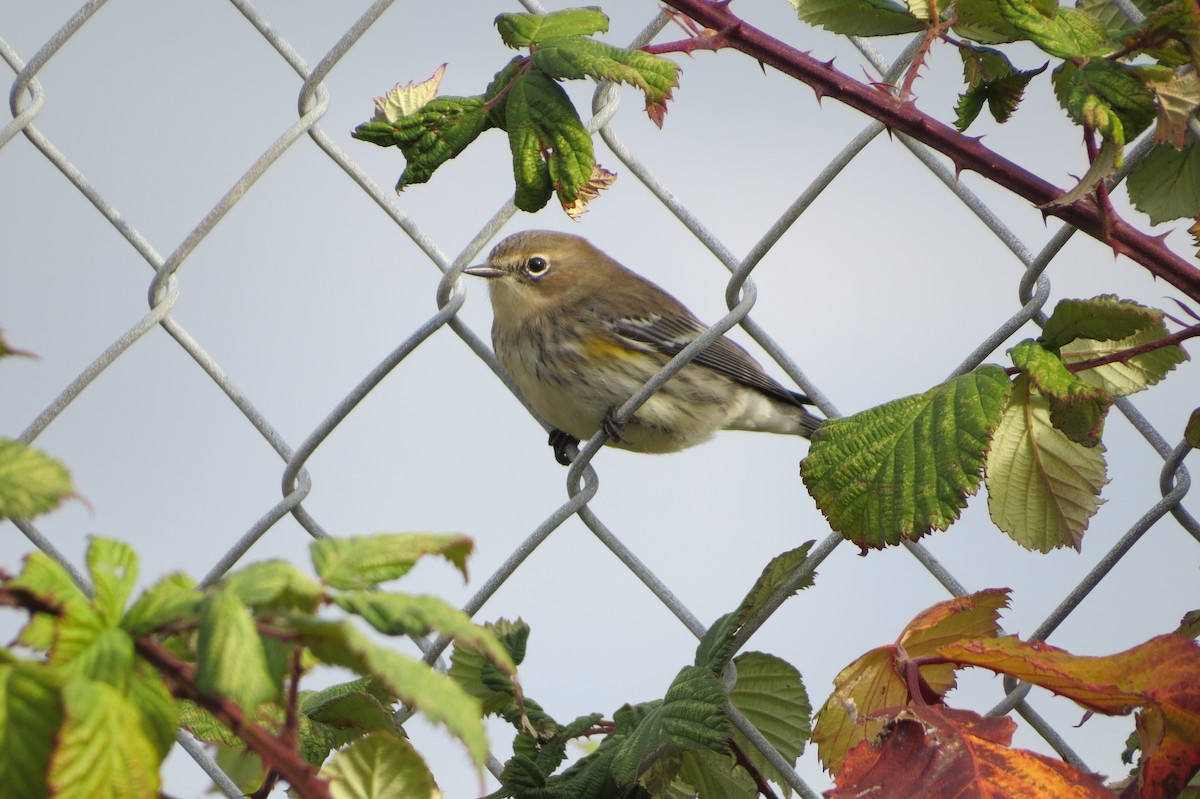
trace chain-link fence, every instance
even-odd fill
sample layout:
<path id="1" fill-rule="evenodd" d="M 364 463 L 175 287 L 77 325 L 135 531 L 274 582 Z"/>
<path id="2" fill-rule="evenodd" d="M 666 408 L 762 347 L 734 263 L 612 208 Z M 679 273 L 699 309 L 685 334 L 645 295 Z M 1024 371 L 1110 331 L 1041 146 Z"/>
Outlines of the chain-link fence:
<path id="1" fill-rule="evenodd" d="M 483 140 L 435 178 L 397 198 L 387 185 L 403 168 L 398 155 L 349 141 L 349 127 L 370 116 L 370 96 L 450 62 L 444 94 L 476 94 L 507 58 L 489 25 L 494 5 L 416 8 L 379 0 L 355 18 L 340 4 L 241 1 L 185 8 L 115 0 L 72 11 L 52 2 L 0 12 L 0 54 L 12 69 L 11 120 L 0 134 L 0 213 L 7 242 L 0 316 L 12 345 L 37 351 L 43 360 L 5 366 L 4 430 L 47 449 L 72 467 L 83 502 L 18 529 L 78 577 L 86 531 L 130 539 L 143 556 L 146 579 L 175 568 L 216 580 L 242 558 L 301 557 L 305 537 L 383 529 L 461 529 L 478 539 L 471 584 L 447 587 L 444 572 L 414 576 L 482 620 L 521 614 L 534 626 L 524 688 L 561 719 L 659 695 L 709 623 L 736 603 L 770 556 L 812 537 L 816 585 L 745 633 L 747 647 L 775 652 L 800 668 L 815 705 L 827 695 L 830 678 L 857 654 L 892 640 L 908 617 L 943 597 L 997 585 L 1014 588 L 1005 629 L 1091 655 L 1117 651 L 1168 629 L 1192 606 L 1199 525 L 1182 503 L 1189 485 L 1178 437 L 1199 383 L 1190 363 L 1108 423 L 1109 498 L 1077 553 L 1026 554 L 991 527 L 980 496 L 950 532 L 861 559 L 825 527 L 795 475 L 801 450 L 793 439 L 733 434 L 678 456 L 646 457 L 586 446 L 565 473 L 505 386 L 487 342 L 488 304 L 460 273 L 506 230 L 553 225 L 583 234 L 767 356 L 831 415 L 910 393 L 990 359 L 1031 331 L 1051 298 L 1114 292 L 1158 306 L 1165 292 L 1141 271 L 980 181 L 958 180 L 944 159 L 830 102 L 819 109 L 805 88 L 729 52 L 689 59 L 662 133 L 607 85 L 589 99 L 599 159 L 623 175 L 577 229 L 547 210 L 533 225 L 507 204 L 504 142 Z M 1077 729 L 1078 708 L 1027 688 L 967 676 L 957 702 L 1023 718 L 1018 742 L 1113 775 L 1129 721 L 1094 719 Z M 1054 181 L 1084 169 L 1075 135 L 1045 105 L 1006 127 L 986 129 L 995 147 Z M 846 42 L 799 25 L 782 4 L 740 10 L 782 37 L 887 84 L 908 64 L 902 42 L 886 58 L 865 41 Z M 613 42 L 683 36 L 652 4 L 612 4 Z M 416 740 L 450 796 L 479 789 L 453 748 L 421 729 Z M 950 108 L 958 66 L 936 58 L 918 89 L 928 109 Z M 791 775 L 801 796 L 815 796 L 827 783 L 810 751 Z M 239 793 L 184 733 L 178 742 L 229 797 Z M 175 756 L 166 785 L 199 786 L 196 768 Z M 27 546 L 9 530 L 2 560 L 10 568 Z M 497 769 L 508 739 L 493 726 Z M 588 89 L 571 88 L 578 107 L 589 108 Z"/>

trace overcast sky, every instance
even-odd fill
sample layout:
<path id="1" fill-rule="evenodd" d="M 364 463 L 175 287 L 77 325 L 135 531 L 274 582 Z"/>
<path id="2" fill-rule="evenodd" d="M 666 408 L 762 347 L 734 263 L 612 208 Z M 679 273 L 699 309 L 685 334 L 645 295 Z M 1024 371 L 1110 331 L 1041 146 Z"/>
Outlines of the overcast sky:
<path id="1" fill-rule="evenodd" d="M 440 271 L 400 227 L 308 136 L 300 136 L 180 265 L 173 316 L 292 449 L 373 369 L 436 312 Z M 1019 307 L 1020 261 L 896 140 L 877 137 L 793 225 L 752 274 L 760 294 L 752 315 L 843 414 L 934 386 Z M 158 255 L 167 258 L 256 160 L 296 122 L 301 79 L 233 4 L 111 0 L 37 74 L 45 101 L 33 123 Z M 306 510 L 332 535 L 385 531 L 466 532 L 477 542 L 467 585 L 445 564 L 424 564 L 396 587 L 465 602 L 521 541 L 566 499 L 565 470 L 555 462 L 542 430 L 456 333 L 443 327 L 401 362 L 312 455 Z M 76 565 L 91 533 L 129 540 L 142 557 L 142 586 L 177 568 L 200 578 L 279 499 L 283 460 L 168 332 L 156 326 L 127 350 L 35 442 L 68 465 L 84 502 L 71 502 L 36 525 Z M 683 75 L 661 132 L 646 117 L 637 93 L 621 89 L 613 131 L 729 253 L 741 258 L 868 119 L 733 51 L 678 57 Z M 603 449 L 594 462 L 601 483 L 591 508 L 705 624 L 734 607 L 771 556 L 830 531 L 797 477 L 807 443 L 791 437 L 728 433 L 684 453 L 656 457 Z M 18 436 L 75 377 L 146 314 L 152 270 L 145 259 L 23 134 L 0 147 L 0 227 L 4 236 L 0 322 L 9 343 L 41 357 L 4 360 L 0 435 Z M 695 639 L 577 518 L 563 523 L 481 610 L 479 620 L 522 616 L 533 630 L 521 676 L 526 692 L 560 720 L 661 696 L 678 668 L 692 661 Z M 372 97 L 447 65 L 442 94 L 479 94 L 509 57 L 491 22 L 497 11 L 522 9 L 517 3 L 394 4 L 328 74 L 328 107 L 316 124 L 448 259 L 456 258 L 512 193 L 506 136 L 492 130 L 426 184 L 392 195 L 404 158 L 348 136 L 372 111 Z M 974 497 L 958 524 L 923 541 L 968 589 L 1013 588 L 1005 630 L 1032 631 L 1157 497 L 1161 459 L 1116 411 L 1105 434 L 1111 482 L 1079 552 L 1027 553 L 989 523 L 985 496 Z M 899 548 L 863 556 L 844 544 L 819 568 L 816 585 L 788 602 L 749 644 L 796 664 L 817 707 L 837 673 L 861 652 L 892 641 L 910 618 L 948 593 L 909 553 Z M 598 138 L 597 158 L 620 177 L 578 225 L 554 208 L 513 217 L 499 235 L 536 226 L 578 233 L 669 290 L 709 322 L 724 314 L 727 270 Z M 1171 519 L 1158 523 L 1052 636 L 1050 642 L 1084 654 L 1110 654 L 1169 630 L 1196 605 L 1197 543 Z M 1048 71 L 1030 84 L 1028 105 L 1005 127 L 982 118 L 973 132 L 998 151 L 1062 186 L 1087 168 L 1077 132 L 1052 102 Z M 1177 292 L 1091 239 L 1077 235 L 1051 264 L 1052 300 L 1110 293 L 1173 311 Z M 368 4 L 262 0 L 253 6 L 310 67 L 318 64 Z M 1116 777 L 1131 719 L 1093 718 L 1077 730 L 1081 709 L 1035 689 L 1032 699 L 1094 769 Z M 857 78 L 879 77 L 850 43 L 797 22 L 786 1 L 735 3 L 739 14 Z M 0 6 L 0 38 L 26 63 L 77 10 L 73 2 L 46 0 Z M 1136 402 L 1173 446 L 1200 391 L 1196 363 L 1186 364 Z M 1025 203 L 967 173 L 963 178 L 1034 253 L 1059 229 Z M 479 787 L 460 748 L 419 725 L 412 733 L 448 797 L 473 796 Z M 948 121 L 962 80 L 959 55 L 940 47 L 915 87 L 922 108 Z M 271 527 L 246 557 L 307 560 L 308 533 L 290 516 Z M 655 15 L 655 2 L 606 3 L 612 44 L 628 43 Z M 983 711 L 1003 696 L 1000 679 L 969 673 L 952 701 Z M 484 285 L 467 277 L 461 319 L 485 341 L 492 318 Z M 175 753 L 167 766 L 166 791 L 197 797 L 207 781 L 188 757 Z M 0 526 L 0 564 L 12 571 L 32 545 L 14 526 Z M 810 749 L 799 771 L 818 791 L 830 786 Z M 580 82 L 568 88 L 586 119 L 593 88 Z M 493 724 L 492 747 L 503 761 L 512 730 Z M 1013 49 L 1023 69 L 1046 60 L 1030 47 Z M 1004 349 L 1037 331 L 1025 328 L 988 359 L 1006 365 Z M 742 330 L 731 334 L 784 378 Z M 1043 741 L 1023 730 L 1017 743 L 1048 751 Z M 894 56 L 905 42 L 888 38 L 878 46 Z M 1187 240 L 1179 230 L 1169 240 L 1187 256 Z"/>

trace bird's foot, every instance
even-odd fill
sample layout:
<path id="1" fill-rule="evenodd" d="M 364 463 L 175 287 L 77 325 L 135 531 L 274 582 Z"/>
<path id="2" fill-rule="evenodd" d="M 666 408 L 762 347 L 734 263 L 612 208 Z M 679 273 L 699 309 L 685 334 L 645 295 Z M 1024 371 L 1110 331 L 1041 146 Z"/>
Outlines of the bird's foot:
<path id="1" fill-rule="evenodd" d="M 568 448 L 579 444 L 580 440 L 557 428 L 550 431 L 548 443 L 553 447 L 556 460 L 560 464 L 565 466 L 570 465 L 571 460 L 567 452 Z"/>
<path id="2" fill-rule="evenodd" d="M 615 416 L 616 412 L 616 408 L 609 408 L 600 424 L 600 429 L 608 438 L 617 443 L 625 443 L 621 434 L 623 425 L 616 420 Z"/>

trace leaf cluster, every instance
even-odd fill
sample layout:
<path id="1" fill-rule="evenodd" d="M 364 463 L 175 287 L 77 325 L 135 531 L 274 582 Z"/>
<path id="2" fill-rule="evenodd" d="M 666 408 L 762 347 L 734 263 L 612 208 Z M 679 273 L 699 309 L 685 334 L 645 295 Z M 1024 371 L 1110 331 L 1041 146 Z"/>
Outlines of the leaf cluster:
<path id="1" fill-rule="evenodd" d="M 1101 437 L 1105 418 L 1114 400 L 1155 384 L 1188 356 L 1166 329 L 1163 312 L 1109 295 L 1086 300 L 1064 300 L 1057 305 L 1038 339 L 1022 341 L 1009 351 L 1015 367 L 1009 370 L 987 364 L 918 395 L 909 396 L 821 426 L 801 470 L 805 484 L 833 528 L 864 548 L 879 548 L 950 526 L 984 478 L 993 522 L 1021 545 L 1042 552 L 1065 546 L 1080 548 L 1085 528 L 1100 504 L 1099 493 L 1107 478 Z M 1200 326 L 1187 329 L 1189 335 L 1200 334 Z"/>
<path id="2" fill-rule="evenodd" d="M 460 535 L 380 534 L 315 541 L 311 550 L 319 582 L 282 560 L 259 562 L 234 572 L 219 584 L 201 592 L 187 575 L 175 572 L 153 584 L 130 604 L 138 573 L 136 554 L 121 542 L 95 537 L 88 548 L 88 572 L 95 589 L 89 597 L 57 562 L 38 551 L 28 556 L 20 575 L 3 580 L 0 599 L 29 611 L 29 619 L 15 642 L 36 654 L 24 659 L 7 649 L 0 658 L 0 682 L 4 687 L 0 728 L 0 794 L 27 797 L 145 797 L 158 791 L 159 769 L 179 727 L 220 749 L 222 762 L 238 762 L 244 789 L 266 791 L 282 776 L 301 797 L 330 796 L 327 780 L 336 775 L 340 784 L 368 784 L 384 772 L 409 789 L 403 796 L 437 796 L 436 786 L 420 755 L 408 744 L 395 712 L 397 701 L 441 726 L 462 743 L 478 768 L 487 755 L 480 703 L 454 681 L 424 663 L 374 642 L 348 618 L 330 619 L 320 609 L 333 605 L 387 636 L 440 634 L 470 644 L 498 673 L 511 675 L 516 667 L 496 638 L 440 599 L 380 590 L 379 584 L 401 577 L 423 556 L 440 556 L 464 573 L 471 542 Z M 356 678 L 319 690 L 300 690 L 301 677 L 317 665 L 340 666 Z M 367 797 L 395 796 L 368 790 L 349 795 L 340 789 L 332 795 Z M 318 775 L 318 768 L 339 748 L 332 761 Z"/>
<path id="3" fill-rule="evenodd" d="M 399 86 L 376 101 L 376 118 L 357 127 L 352 136 L 378 145 L 399 147 L 407 162 L 397 186 L 397 192 L 412 184 L 426 182 L 441 165 L 458 155 L 485 130 L 497 128 L 507 133 L 512 154 L 516 207 L 531 212 L 544 207 L 553 195 L 573 218 L 584 212 L 586 203 L 616 177 L 596 164 L 592 140 L 560 82 L 588 78 L 627 84 L 644 93 L 647 115 L 661 127 L 667 103 L 678 80 L 678 67 L 670 60 L 638 50 L 622 49 L 594 39 L 594 34 L 608 31 L 608 18 L 596 8 L 576 8 L 544 14 L 507 13 L 496 17 L 497 30 L 507 47 L 529 51 L 503 66 L 483 94 L 467 97 L 435 97 L 442 70 L 422 84 Z"/>
<path id="4" fill-rule="evenodd" d="M 1010 747 L 1016 723 L 1006 717 L 989 718 L 947 706 L 944 701 L 961 667 L 979 667 L 1037 685 L 1071 699 L 1093 714 L 1126 715 L 1134 711 L 1142 762 L 1120 791 L 1122 798 L 1174 799 L 1200 769 L 1200 716 L 1194 701 L 1200 667 L 1200 648 L 1194 640 L 1175 633 L 1159 636 L 1122 653 L 1103 657 L 1081 657 L 1048 645 L 999 635 L 998 614 L 1008 603 L 1008 589 L 992 589 L 942 602 L 916 616 L 893 644 L 875 649 L 854 660 L 835 679 L 835 691 L 818 713 L 812 738 L 822 764 L 836 776 L 831 798 L 871 795 L 886 799 L 921 795 L 1040 796 L 1074 799 L 1111 799 L 1116 795 L 1100 777 L 1046 756 Z"/>
<path id="5" fill-rule="evenodd" d="M 504 764 L 501 789 L 491 796 L 524 799 L 600 799 L 606 797 L 715 796 L 752 799 L 768 781 L 787 786 L 782 776 L 730 721 L 728 708 L 736 709 L 755 725 L 789 764 L 794 764 L 809 736 L 810 705 L 798 670 L 773 655 L 751 651 L 732 657 L 732 645 L 739 628 L 780 591 L 789 594 L 811 583 L 811 578 L 789 579 L 802 572 L 810 543 L 773 559 L 737 610 L 715 622 L 698 647 L 694 664 L 681 668 L 661 698 L 620 707 L 607 722 L 600 713 L 587 714 L 561 725 L 533 701 L 525 697 L 472 646 L 459 641 L 454 648 L 449 674 L 482 702 L 485 711 L 507 719 L 516 729 L 512 757 Z M 523 657 L 530 629 L 520 620 L 498 622 L 489 628 L 518 664 Z M 582 758 L 564 768 L 570 742 L 603 735 Z"/>
<path id="6" fill-rule="evenodd" d="M 1020 70 L 997 45 L 1028 41 L 1058 62 L 1052 71 L 1053 89 L 1061 107 L 1076 124 L 1104 139 L 1079 185 L 1056 202 L 1064 205 L 1084 198 L 1121 165 L 1124 147 L 1157 120 L 1156 147 L 1129 175 L 1131 201 L 1155 223 L 1177 218 L 1200 216 L 1200 162 L 1196 155 L 1197 141 L 1187 128 L 1200 106 L 1200 80 L 1194 70 L 1200 63 L 1200 15 L 1192 0 L 1142 0 L 1136 4 L 1146 19 L 1133 24 L 1113 0 L 1082 0 L 1070 8 L 1052 0 L 956 0 L 941 4 L 927 0 L 790 0 L 802 20 L 840 34 L 867 36 L 925 32 L 928 45 L 938 38 L 957 47 L 962 59 L 965 88 L 955 110 L 957 128 L 967 130 L 986 106 L 997 122 L 1006 122 L 1016 111 L 1031 80 L 1050 64 Z"/>

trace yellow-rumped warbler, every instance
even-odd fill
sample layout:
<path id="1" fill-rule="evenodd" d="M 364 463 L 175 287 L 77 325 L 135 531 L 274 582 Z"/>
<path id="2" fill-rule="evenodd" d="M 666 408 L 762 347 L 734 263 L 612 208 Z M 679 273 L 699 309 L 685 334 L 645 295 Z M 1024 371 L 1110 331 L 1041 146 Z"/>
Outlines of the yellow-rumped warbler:
<path id="1" fill-rule="evenodd" d="M 640 452 L 661 453 L 677 451 L 708 440 L 719 429 L 762 431 L 808 437 L 822 421 L 804 408 L 811 400 L 780 385 L 742 348 L 725 336 L 714 341 L 659 389 L 625 423 L 616 426 L 611 415 L 674 356 L 707 328 L 673 296 L 621 265 L 580 236 L 536 229 L 511 235 L 493 248 L 485 264 L 465 269 L 468 274 L 489 278 L 494 317 L 492 339 L 500 364 L 510 374 L 531 406 L 557 429 L 549 436 L 559 463 L 567 464 L 566 446 L 588 439 L 602 427 L 615 446 Z"/>

